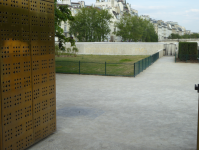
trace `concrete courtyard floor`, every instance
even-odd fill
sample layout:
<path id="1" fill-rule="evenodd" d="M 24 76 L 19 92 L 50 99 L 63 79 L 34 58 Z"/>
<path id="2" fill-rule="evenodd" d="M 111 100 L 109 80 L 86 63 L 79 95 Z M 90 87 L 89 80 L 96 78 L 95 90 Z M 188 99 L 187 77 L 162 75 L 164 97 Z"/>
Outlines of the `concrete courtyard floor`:
<path id="1" fill-rule="evenodd" d="M 194 89 L 194 84 L 199 84 L 199 64 L 187 63 L 174 63 L 174 57 L 163 57 L 155 62 L 155 63 L 140 74 L 136 78 L 130 77 L 97 76 L 89 75 L 80 75 L 56 74 L 57 96 L 57 131 L 45 139 L 29 148 L 31 150 L 196 150 L 197 127 L 198 94 Z"/>

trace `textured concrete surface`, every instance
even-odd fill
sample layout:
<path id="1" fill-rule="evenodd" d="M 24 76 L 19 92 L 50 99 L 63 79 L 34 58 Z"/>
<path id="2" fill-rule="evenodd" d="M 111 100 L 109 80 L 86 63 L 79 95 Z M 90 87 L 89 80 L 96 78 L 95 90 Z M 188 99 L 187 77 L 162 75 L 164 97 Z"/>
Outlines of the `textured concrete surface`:
<path id="1" fill-rule="evenodd" d="M 164 49 L 164 44 L 166 43 L 152 42 L 77 42 L 76 45 L 79 50 L 78 54 L 85 54 L 104 55 L 151 55 L 159 51 Z M 65 46 L 67 48 L 71 46 L 71 44 L 70 43 L 66 43 Z"/>
<path id="2" fill-rule="evenodd" d="M 77 75 L 57 74 L 57 132 L 28 149 L 31 150 L 195 150 L 196 148 L 198 95 L 194 88 L 194 84 L 199 83 L 199 64 L 183 63 L 174 63 L 174 57 L 163 57 L 135 78 L 125 77 L 113 77 L 85 75 Z"/>

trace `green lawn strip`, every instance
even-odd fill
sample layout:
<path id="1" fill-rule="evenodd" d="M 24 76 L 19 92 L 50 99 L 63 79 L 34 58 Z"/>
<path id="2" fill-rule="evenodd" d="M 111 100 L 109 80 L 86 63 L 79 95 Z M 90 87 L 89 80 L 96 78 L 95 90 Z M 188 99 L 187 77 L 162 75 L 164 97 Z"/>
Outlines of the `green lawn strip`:
<path id="1" fill-rule="evenodd" d="M 57 57 L 55 58 L 56 62 L 56 72 L 59 73 L 69 73 L 78 74 L 79 72 L 79 60 L 80 62 L 80 73 L 83 74 L 88 74 L 105 75 L 105 61 L 106 63 L 106 75 L 110 75 L 127 76 L 133 76 L 134 74 L 134 63 L 147 57 L 149 56 L 144 55 L 146 56 L 141 55 L 137 56 L 121 55 L 77 55 L 77 57 Z"/>

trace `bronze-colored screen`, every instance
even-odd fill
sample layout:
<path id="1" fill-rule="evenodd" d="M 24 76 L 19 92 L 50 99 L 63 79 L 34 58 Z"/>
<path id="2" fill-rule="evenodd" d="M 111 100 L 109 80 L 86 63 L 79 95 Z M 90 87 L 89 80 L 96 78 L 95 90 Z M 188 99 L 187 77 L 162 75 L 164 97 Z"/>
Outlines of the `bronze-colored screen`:
<path id="1" fill-rule="evenodd" d="M 56 108 L 55 85 L 55 66 L 54 43 L 54 1 L 28 0 L 0 0 L 0 69 L 1 80 L 0 85 L 0 149 L 5 150 L 20 150 L 25 149 L 36 142 L 44 138 L 56 130 Z"/>

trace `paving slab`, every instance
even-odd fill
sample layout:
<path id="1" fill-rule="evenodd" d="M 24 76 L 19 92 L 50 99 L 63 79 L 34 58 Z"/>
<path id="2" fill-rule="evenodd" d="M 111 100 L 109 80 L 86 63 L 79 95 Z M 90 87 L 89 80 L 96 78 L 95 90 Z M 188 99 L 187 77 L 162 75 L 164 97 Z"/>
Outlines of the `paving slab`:
<path id="1" fill-rule="evenodd" d="M 29 148 L 29 150 L 196 150 L 197 130 L 198 95 L 194 88 L 194 84 L 199 84 L 199 64 L 189 63 L 174 63 L 174 57 L 162 57 L 151 66 L 135 77 L 123 77 L 84 75 L 56 74 L 57 112 L 57 130 L 55 133 Z"/>

